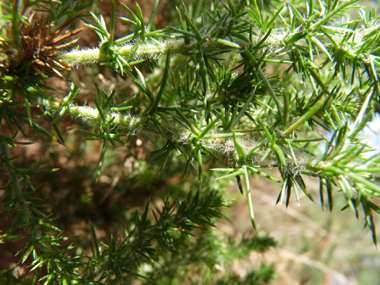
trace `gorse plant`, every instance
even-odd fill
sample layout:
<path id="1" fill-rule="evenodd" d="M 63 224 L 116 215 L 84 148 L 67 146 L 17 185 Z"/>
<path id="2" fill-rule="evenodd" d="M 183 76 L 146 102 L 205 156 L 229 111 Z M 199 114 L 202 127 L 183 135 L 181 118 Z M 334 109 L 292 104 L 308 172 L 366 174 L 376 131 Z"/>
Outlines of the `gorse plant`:
<path id="1" fill-rule="evenodd" d="M 165 283 L 178 282 L 191 275 L 190 263 L 201 268 L 204 262 L 210 267 L 199 275 L 210 282 L 237 282 L 237 276 L 216 277 L 215 264 L 228 264 L 238 257 L 234 251 L 238 244 L 214 238 L 211 228 L 227 205 L 221 193 L 210 189 L 225 189 L 224 180 L 235 179 L 241 192 L 246 194 L 252 226 L 255 232 L 261 221 L 255 221 L 253 192 L 250 183 L 250 176 L 257 175 L 282 184 L 276 203 L 288 205 L 293 194 L 298 202 L 302 193 L 313 201 L 319 198 L 322 208 L 332 210 L 334 193 L 339 192 L 356 216 L 362 211 L 376 245 L 377 240 L 373 213 L 380 213 L 380 208 L 373 200 L 380 195 L 380 156 L 364 143 L 360 134 L 371 119 L 378 105 L 380 52 L 379 20 L 374 9 L 368 10 L 354 5 L 355 1 L 296 1 L 281 3 L 274 1 L 264 7 L 261 1 L 248 0 L 201 2 L 196 6 L 177 5 L 177 25 L 158 29 L 154 20 L 160 3 L 156 0 L 149 18 L 144 17 L 141 7 L 137 3 L 135 12 L 123 4 L 127 17 L 119 17 L 113 1 L 109 24 L 102 16 L 88 11 L 92 1 L 11 1 L 0 4 L 0 66 L 1 166 L 5 171 L 2 196 L 3 211 L 12 219 L 12 227 L 2 234 L 2 240 L 6 242 L 27 237 L 26 246 L 18 253 L 20 264 L 28 264 L 27 271 L 17 277 L 10 273 L 3 278 L 49 283 L 121 283 L 138 278 Z M 75 252 L 76 241 L 70 244 L 51 216 L 45 211 L 32 178 L 58 169 L 47 170 L 38 164 L 26 169 L 19 167 L 12 151 L 23 146 L 22 136 L 28 137 L 26 126 L 61 144 L 65 144 L 66 136 L 61 130 L 61 117 L 85 121 L 93 130 L 83 130 L 91 139 L 103 142 L 96 177 L 100 177 L 105 165 L 107 152 L 118 144 L 131 144 L 131 136 L 143 139 L 144 152 L 150 152 L 149 166 L 159 165 L 162 173 L 177 165 L 188 176 L 198 174 L 186 199 L 165 200 L 163 207 L 153 210 L 151 216 L 148 205 L 141 216 L 130 217 L 123 242 L 111 238 L 101 242 L 92 226 L 92 255 L 85 246 L 82 253 Z M 48 78 L 70 81 L 70 70 L 76 68 L 112 71 L 132 86 L 130 94 L 117 90 L 102 90 L 97 85 L 90 104 L 79 104 L 81 91 L 73 79 L 68 93 L 63 98 Z M 81 30 L 76 27 L 81 19 L 101 39 L 97 49 L 77 45 Z M 240 242 L 242 252 L 254 249 L 264 251 L 275 244 L 272 239 L 257 236 Z M 240 281 L 268 282 L 273 276 L 273 268 L 265 266 Z M 319 179 L 319 193 L 311 193 L 304 181 L 305 175 Z M 119 21 L 131 29 L 129 34 L 117 37 Z M 266 169 L 278 169 L 278 174 Z M 203 249 L 210 257 L 201 255 Z M 325 144 L 323 154 L 319 148 Z"/>

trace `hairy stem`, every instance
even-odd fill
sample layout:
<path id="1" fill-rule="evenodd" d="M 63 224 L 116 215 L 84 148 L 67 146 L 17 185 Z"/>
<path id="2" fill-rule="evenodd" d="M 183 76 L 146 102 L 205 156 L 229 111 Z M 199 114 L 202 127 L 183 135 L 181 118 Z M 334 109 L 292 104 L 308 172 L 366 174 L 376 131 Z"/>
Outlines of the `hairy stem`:
<path id="1" fill-rule="evenodd" d="M 92 108 L 87 106 L 79 106 L 72 104 L 64 105 L 56 100 L 52 99 L 46 99 L 38 98 L 37 102 L 39 106 L 45 107 L 47 110 L 51 110 L 55 113 L 59 113 L 64 108 L 72 115 L 77 117 L 84 121 L 88 122 L 97 123 L 101 123 L 103 119 L 100 113 L 96 108 Z M 129 115 L 125 115 L 118 112 L 104 112 L 104 117 L 107 123 L 111 121 L 112 125 L 133 130 L 135 130 L 139 127 L 141 119 L 138 117 L 134 117 Z"/>
<path id="2" fill-rule="evenodd" d="M 59 55 L 57 59 L 72 65 L 86 64 L 98 62 L 112 61 L 114 56 L 120 56 L 129 60 L 144 58 L 155 58 L 161 55 L 165 55 L 169 53 L 176 54 L 181 54 L 188 55 L 193 53 L 201 48 L 206 49 L 225 51 L 236 49 L 240 46 L 231 42 L 225 41 L 206 41 L 201 44 L 195 43 L 188 45 L 181 39 L 169 39 L 162 41 L 148 41 L 143 43 L 139 42 L 132 44 L 128 44 L 121 46 L 111 46 L 107 55 L 102 55 L 99 48 L 75 50 Z"/>
<path id="3" fill-rule="evenodd" d="M 78 106 L 74 104 L 64 104 L 53 98 L 37 98 L 37 105 L 44 108 L 50 112 L 62 114 L 62 110 L 83 121 L 88 122 L 93 125 L 104 123 L 117 127 L 127 129 L 129 134 L 135 134 L 136 132 L 147 133 L 163 136 L 167 139 L 174 141 L 178 141 L 186 145 L 191 145 L 195 138 L 203 146 L 221 154 L 229 156 L 236 151 L 233 136 L 233 134 L 212 132 L 213 134 L 198 138 L 189 130 L 177 123 L 163 120 L 159 131 L 155 125 L 150 121 L 145 121 L 142 117 L 132 116 L 118 112 L 107 111 L 103 111 L 104 118 L 103 119 L 98 109 L 85 106 Z M 255 140 L 243 137 L 246 134 L 237 132 L 235 135 L 239 143 L 247 153 L 258 144 Z"/>

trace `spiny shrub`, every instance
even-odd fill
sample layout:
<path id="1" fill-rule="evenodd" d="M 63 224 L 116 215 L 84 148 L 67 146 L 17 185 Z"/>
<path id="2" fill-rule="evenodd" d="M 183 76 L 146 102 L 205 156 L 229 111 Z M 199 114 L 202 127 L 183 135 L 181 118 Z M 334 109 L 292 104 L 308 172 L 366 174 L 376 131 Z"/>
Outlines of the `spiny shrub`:
<path id="1" fill-rule="evenodd" d="M 373 198 L 379 197 L 380 156 L 364 143 L 360 134 L 378 109 L 379 89 L 379 19 L 374 11 L 352 5 L 357 1 L 313 1 L 273 2 L 264 6 L 263 1 L 235 0 L 201 2 L 195 6 L 182 4 L 165 13 L 178 16 L 165 27 L 156 27 L 155 19 L 160 3 L 155 0 L 150 17 L 146 18 L 138 3 L 134 10 L 126 5 L 112 2 L 108 11 L 93 12 L 98 8 L 92 1 L 37 1 L 6 1 L 0 4 L 0 86 L 2 214 L 8 225 L 1 235 L 1 242 L 21 244 L 13 267 L 2 271 L 1 281 L 11 283 L 57 283 L 70 284 L 127 283 L 137 279 L 165 284 L 179 283 L 191 277 L 196 282 L 226 283 L 269 282 L 274 276 L 273 267 L 267 265 L 247 273 L 244 278 L 231 271 L 219 272 L 218 267 L 226 267 L 252 250 L 264 252 L 275 244 L 273 239 L 256 235 L 236 241 L 221 236 L 214 227 L 227 211 L 228 202 L 223 199 L 227 180 L 235 179 L 238 187 L 246 196 L 253 233 L 261 223 L 255 220 L 250 176 L 257 175 L 282 184 L 276 203 L 289 204 L 292 194 L 298 202 L 302 194 L 314 201 L 318 195 L 322 209 L 333 210 L 335 191 L 344 197 L 347 205 L 357 216 L 362 211 L 375 243 L 377 239 L 373 214 L 380 211 Z M 89 187 L 99 187 L 112 163 L 112 153 L 124 149 L 134 161 L 133 171 L 119 183 L 115 180 L 101 199 L 89 198 L 83 185 L 73 183 L 88 173 L 78 165 L 90 156 L 84 155 L 73 161 L 78 164 L 68 178 L 72 184 L 57 183 L 52 177 L 60 172 L 50 160 L 24 164 L 18 155 L 34 138 L 68 147 L 73 155 L 82 148 L 72 149 L 66 140 L 83 139 L 83 135 L 73 135 L 62 126 L 84 121 L 82 133 L 89 139 L 101 142 L 94 177 L 86 176 L 93 182 Z M 128 208 L 137 206 L 160 191 L 166 194 L 161 206 L 151 207 L 148 203 L 142 213 L 126 211 L 118 200 L 109 198 L 114 191 L 121 198 L 132 192 Z M 108 228 L 89 214 L 99 212 L 107 199 L 113 203 L 112 219 L 120 218 L 118 229 Z M 98 81 L 94 87 L 74 79 L 86 73 L 93 78 L 117 78 L 111 90 L 103 90 Z M 69 223 L 80 217 L 93 223 L 85 225 L 78 236 L 67 235 L 69 227 L 61 228 L 60 223 L 66 219 Z M 50 193 L 64 193 L 63 184 L 75 198 L 65 207 L 78 209 L 71 212 L 49 198 Z M 100 43 L 94 48 L 84 46 L 84 32 L 90 29 L 95 32 Z M 319 193 L 310 192 L 304 181 L 305 175 L 319 180 Z M 175 188 L 167 181 L 175 176 L 184 182 Z M 102 227 L 107 229 L 106 239 L 98 237 Z M 91 96 L 82 99 L 82 90 L 90 90 Z M 65 156 L 58 152 L 49 160 Z M 65 211 L 73 216 L 63 218 Z"/>

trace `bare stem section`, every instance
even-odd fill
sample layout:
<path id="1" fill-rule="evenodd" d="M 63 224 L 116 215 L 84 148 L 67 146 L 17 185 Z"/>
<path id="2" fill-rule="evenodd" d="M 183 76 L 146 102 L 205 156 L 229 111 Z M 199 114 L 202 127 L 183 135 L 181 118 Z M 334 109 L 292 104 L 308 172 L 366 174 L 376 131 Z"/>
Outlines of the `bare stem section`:
<path id="1" fill-rule="evenodd" d="M 144 42 L 137 42 L 133 44 L 127 44 L 120 46 L 113 46 L 109 48 L 107 52 L 103 52 L 102 48 L 74 50 L 60 55 L 56 58 L 60 61 L 63 61 L 69 64 L 74 65 L 87 64 L 99 62 L 112 61 L 116 56 L 120 56 L 128 60 L 132 60 L 144 58 L 156 58 L 162 55 L 165 55 L 169 53 L 174 54 L 192 55 L 192 54 L 201 47 L 206 50 L 211 49 L 213 50 L 224 51 L 240 48 L 240 45 L 227 41 L 217 40 L 219 41 L 206 41 L 202 44 L 196 43 L 189 45 L 182 39 L 169 39 L 171 38 L 161 41 L 151 40 Z"/>
<path id="2" fill-rule="evenodd" d="M 140 118 L 122 114 L 118 112 L 109 112 L 103 110 L 101 114 L 98 109 L 85 106 L 79 106 L 72 104 L 67 105 L 63 105 L 56 100 L 52 99 L 48 99 L 38 98 L 38 106 L 42 107 L 49 111 L 52 111 L 56 113 L 61 113 L 64 109 L 70 114 L 80 119 L 85 122 L 88 122 L 92 124 L 99 124 L 104 121 L 113 125 L 121 128 L 125 128 L 130 130 L 134 130 L 138 127 L 140 122 Z"/>

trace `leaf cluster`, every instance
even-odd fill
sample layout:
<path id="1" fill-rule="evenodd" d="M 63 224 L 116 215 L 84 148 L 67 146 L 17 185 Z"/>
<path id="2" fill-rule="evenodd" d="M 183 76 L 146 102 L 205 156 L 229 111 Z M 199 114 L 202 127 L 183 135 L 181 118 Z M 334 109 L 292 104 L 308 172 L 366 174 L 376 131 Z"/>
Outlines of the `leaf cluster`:
<path id="1" fill-rule="evenodd" d="M 262 1 L 214 1 L 206 6 L 181 4 L 176 8 L 178 25 L 156 30 L 154 20 L 160 2 L 156 0 L 149 18 L 144 17 L 142 8 L 137 4 L 135 11 L 123 4 L 123 10 L 127 15 L 117 16 L 116 4 L 112 1 L 109 24 L 103 16 L 90 13 L 85 25 L 96 33 L 100 41 L 99 47 L 92 49 L 79 47 L 67 50 L 77 42 L 70 37 L 79 35 L 74 23 L 79 14 L 83 16 L 91 1 L 62 1 L 61 5 L 51 1 L 22 2 L 10 1 L 0 4 L 0 117 L 3 130 L 0 137 L 2 166 L 7 172 L 3 198 L 4 212 L 14 213 L 17 223 L 2 239 L 8 239 L 18 226 L 27 232 L 28 244 L 24 249 L 22 263 L 32 256 L 30 271 L 35 272 L 34 281 L 55 282 L 83 281 L 98 283 L 119 283 L 127 278 L 176 279 L 173 266 L 185 260 L 178 257 L 186 252 L 194 260 L 206 261 L 207 257 L 191 252 L 190 245 L 208 249 L 220 258 L 222 242 L 215 241 L 208 231 L 222 215 L 220 210 L 224 205 L 219 194 L 210 190 L 209 194 L 191 194 L 183 201 L 165 200 L 163 207 L 152 212 L 154 223 L 150 219 L 148 206 L 122 241 L 112 237 L 107 241 L 100 242 L 93 227 L 93 254 L 87 256 L 88 266 L 84 266 L 83 259 L 70 254 L 72 247 L 66 245 L 51 217 L 43 213 L 34 195 L 36 190 L 29 177 L 40 173 L 39 167 L 22 169 L 14 165 L 11 149 L 20 147 L 19 133 L 26 137 L 25 124 L 56 142 L 65 144 L 65 136 L 59 128 L 60 119 L 67 115 L 83 121 L 94 128 L 84 130 L 91 140 L 100 140 L 99 163 L 95 176 L 99 178 L 106 163 L 106 151 L 118 144 L 126 144 L 127 137 L 138 135 L 144 140 L 144 151 L 150 154 L 150 164 L 159 164 L 163 172 L 174 158 L 183 161 L 183 174 L 190 175 L 195 172 L 198 176 L 193 185 L 208 190 L 214 187 L 207 179 L 211 173 L 218 173 L 217 181 L 234 178 L 241 193 L 245 192 L 252 226 L 257 229 L 250 176 L 259 175 L 282 184 L 277 201 L 288 206 L 293 194 L 298 203 L 302 193 L 313 202 L 318 194 L 322 209 L 333 209 L 335 193 L 340 193 L 358 218 L 361 205 L 366 225 L 370 228 L 375 245 L 377 240 L 373 214 L 380 211 L 374 200 L 380 196 L 380 157 L 361 139 L 361 133 L 373 116 L 379 97 L 379 20 L 374 9 L 369 11 L 353 4 L 357 1 L 313 1 L 276 3 L 264 6 Z M 96 64 L 99 70 L 111 70 L 133 86 L 128 96 L 116 89 L 103 91 L 97 84 L 91 99 L 92 106 L 77 105 L 80 89 L 73 82 L 65 97 L 53 95 L 57 91 L 46 83 L 45 78 L 62 78 L 65 69 Z M 263 267 L 260 273 L 252 273 L 248 280 L 260 279 L 267 281 L 273 276 L 271 267 Z M 304 180 L 305 176 L 316 177 L 320 182 L 319 193 L 313 193 Z M 115 39 L 118 21 L 130 26 L 130 34 Z M 55 133 L 37 123 L 39 119 L 47 119 Z M 32 21 L 35 13 L 47 15 L 46 20 Z M 154 270 L 165 266 L 169 268 L 162 276 Z M 351 20 L 348 12 L 358 12 L 358 18 Z M 192 240 L 191 235 L 201 230 L 200 238 Z M 320 153 L 320 143 L 325 144 L 325 153 Z M 184 264 L 183 276 L 191 273 Z M 260 240 L 258 244 L 264 245 L 270 240 Z M 277 169 L 278 175 L 266 170 Z"/>

